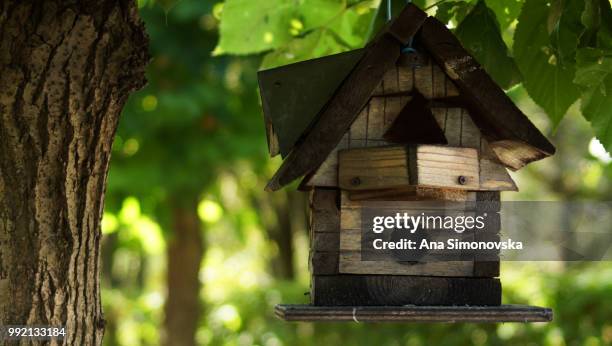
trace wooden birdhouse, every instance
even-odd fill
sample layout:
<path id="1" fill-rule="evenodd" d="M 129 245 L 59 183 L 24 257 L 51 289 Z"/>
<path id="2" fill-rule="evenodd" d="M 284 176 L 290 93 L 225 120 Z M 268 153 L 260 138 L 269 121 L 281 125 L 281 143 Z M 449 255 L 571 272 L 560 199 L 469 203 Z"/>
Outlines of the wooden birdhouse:
<path id="1" fill-rule="evenodd" d="M 406 320 L 421 321 L 548 321 L 553 317 L 550 309 L 526 306 L 502 305 L 498 260 L 426 261 L 389 261 L 363 260 L 361 251 L 361 214 L 370 206 L 395 210 L 414 209 L 415 203 L 434 201 L 470 202 L 487 201 L 493 216 L 498 212 L 500 192 L 518 190 L 506 169 L 518 170 L 528 163 L 552 155 L 555 149 L 442 23 L 412 5 L 407 5 L 365 48 L 258 72 L 270 154 L 283 156 L 284 162 L 265 188 L 272 192 L 302 177 L 300 189 L 310 192 L 310 251 L 309 266 L 312 276 L 309 305 L 277 305 L 276 314 L 285 320 L 333 320 L 366 321 Z M 488 225 L 488 236 L 499 236 L 499 222 Z"/>

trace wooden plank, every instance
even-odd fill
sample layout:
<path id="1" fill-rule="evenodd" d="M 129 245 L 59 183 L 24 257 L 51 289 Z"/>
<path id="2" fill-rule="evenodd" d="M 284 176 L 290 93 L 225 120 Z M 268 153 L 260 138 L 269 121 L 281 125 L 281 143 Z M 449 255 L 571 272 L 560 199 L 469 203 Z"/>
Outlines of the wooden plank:
<path id="1" fill-rule="evenodd" d="M 480 150 L 481 136 L 480 130 L 476 126 L 471 118 L 469 114 L 465 109 L 461 109 L 461 146 L 464 147 L 474 148 Z"/>
<path id="2" fill-rule="evenodd" d="M 336 54 L 260 71 L 257 73 L 264 116 L 273 124 L 278 141 L 279 150 L 283 157 L 287 155 L 302 134 L 312 122 L 359 60 L 364 54 L 362 49 Z"/>
<path id="3" fill-rule="evenodd" d="M 446 81 L 447 77 L 438 64 L 432 62 L 432 98 L 442 98 L 446 97 Z"/>
<path id="4" fill-rule="evenodd" d="M 498 159 L 496 155 L 491 149 L 487 140 L 483 138 L 481 139 L 480 160 L 480 185 L 482 190 L 509 191 L 518 191 L 518 187 L 509 174 L 506 169 Z"/>
<path id="5" fill-rule="evenodd" d="M 416 147 L 416 162 L 417 168 L 416 181 L 418 185 L 423 186 L 447 188 L 453 188 L 471 190 L 478 189 L 479 185 L 479 174 L 478 151 L 470 148 L 455 148 L 442 146 L 426 145 L 421 145 Z"/>
<path id="6" fill-rule="evenodd" d="M 433 74 L 431 60 L 427 55 L 424 60 L 425 64 L 418 66 L 414 66 L 414 88 L 420 92 L 425 98 L 429 99 L 433 99 Z M 425 55 L 422 52 L 421 55 Z"/>
<path id="7" fill-rule="evenodd" d="M 500 277 L 500 261 L 474 261 L 474 277 Z"/>
<path id="8" fill-rule="evenodd" d="M 414 276 L 358 275 L 335 275 L 331 276 L 313 276 L 313 286 L 316 293 L 313 304 L 319 306 L 390 306 L 413 305 L 422 306 L 449 305 L 464 305 L 495 306 L 501 304 L 501 285 L 499 279 L 483 278 L 449 278 Z"/>
<path id="9" fill-rule="evenodd" d="M 383 128 L 382 127 L 383 137 L 384 139 L 384 134 L 399 115 L 409 99 L 405 97 L 401 96 L 386 96 L 384 99 L 384 105 Z"/>
<path id="10" fill-rule="evenodd" d="M 455 323 L 466 322 L 470 323 L 535 322 L 550 322 L 553 318 L 553 311 L 549 308 L 533 306 L 517 305 L 483 306 L 372 306 L 368 307 L 360 306 L 346 306 L 340 307 L 304 305 L 275 305 L 275 313 L 278 318 L 287 321 L 325 321 L 330 322 L 341 321 L 357 323 L 364 322 L 434 322 Z"/>
<path id="11" fill-rule="evenodd" d="M 340 232 L 313 232 L 313 236 L 310 248 L 316 252 L 335 252 L 339 251 L 340 243 Z"/>
<path id="12" fill-rule="evenodd" d="M 358 116 L 352 124 L 350 128 L 350 132 L 349 141 L 356 140 L 364 140 L 368 138 L 368 132 L 369 110 L 369 102 L 361 111 Z"/>
<path id="13" fill-rule="evenodd" d="M 398 41 L 387 34 L 383 33 L 371 44 L 366 49 L 364 55 L 320 113 L 301 142 L 296 145 L 286 158 L 281 166 L 267 185 L 266 190 L 274 191 L 313 170 L 320 165 L 336 146 L 366 103 L 386 71 L 394 66 L 400 54 L 400 45 Z M 401 34 L 413 36 L 427 17 L 425 13 L 415 6 L 406 6 L 396 19 L 391 25 L 397 38 L 397 30 L 407 30 Z M 403 23 L 394 24 L 399 21 Z"/>
<path id="14" fill-rule="evenodd" d="M 396 94 L 400 92 L 399 86 L 398 73 L 397 66 L 393 66 L 387 70 L 383 77 L 382 85 L 383 89 L 383 95 Z"/>
<path id="15" fill-rule="evenodd" d="M 462 108 L 448 108 L 446 112 L 445 121 L 444 132 L 448 145 L 457 147 L 461 146 L 462 116 Z"/>
<path id="16" fill-rule="evenodd" d="M 398 80 L 398 84 L 400 92 L 408 93 L 413 90 L 414 80 L 413 69 L 398 63 L 397 66 Z"/>
<path id="17" fill-rule="evenodd" d="M 310 238 L 309 269 L 313 274 L 334 274 L 338 272 L 340 218 L 339 211 L 339 190 L 335 189 L 315 188 L 310 192 L 309 204 L 311 216 L 310 225 Z"/>
<path id="18" fill-rule="evenodd" d="M 333 274 L 338 273 L 340 216 L 339 208 L 340 198 L 340 191 L 336 189 L 320 188 L 313 188 L 309 197 L 309 209 L 311 214 L 310 227 L 310 236 L 311 246 L 309 254 L 309 269 L 312 274 Z"/>
<path id="19" fill-rule="evenodd" d="M 309 206 L 314 210 L 322 210 L 326 211 L 335 209 L 337 213 L 340 199 L 340 192 L 338 189 L 322 188 L 314 188 L 311 192 L 309 196 Z"/>
<path id="20" fill-rule="evenodd" d="M 461 202 L 470 202 L 475 201 L 475 192 L 468 191 L 464 190 L 454 189 L 446 189 L 423 187 L 417 187 L 417 195 L 420 200 L 450 201 Z"/>
<path id="21" fill-rule="evenodd" d="M 359 190 L 400 187 L 410 185 L 409 170 L 407 159 L 407 151 L 405 147 L 382 147 L 380 148 L 374 148 L 343 150 L 339 152 L 339 185 L 342 189 Z"/>
<path id="22" fill-rule="evenodd" d="M 518 169 L 528 163 L 554 154 L 555 148 L 529 120 L 468 52 L 464 49 L 459 41 L 445 25 L 433 17 L 429 17 L 425 22 L 418 36 L 437 63 L 444 67 L 446 73 L 456 84 L 469 105 L 470 112 L 479 128 L 483 129 L 487 137 L 491 139 L 490 143 L 493 150 L 504 164 L 513 169 Z"/>
<path id="23" fill-rule="evenodd" d="M 488 203 L 476 204 L 472 202 L 477 200 L 476 194 L 480 194 L 482 192 L 476 192 L 466 191 L 465 199 L 459 198 L 455 200 L 443 200 L 438 198 L 436 193 L 425 191 L 420 191 L 422 188 L 418 188 L 418 194 L 423 196 L 424 198 L 413 200 L 365 200 L 353 199 L 350 197 L 353 192 L 345 190 L 341 191 L 341 221 L 344 216 L 343 214 L 345 210 L 351 210 L 363 208 L 392 209 L 419 210 L 455 210 L 468 211 L 477 210 L 476 206 L 488 205 Z M 443 191 L 443 189 L 432 189 L 433 190 Z M 490 202 L 492 207 L 494 206 L 493 202 Z"/>
<path id="24" fill-rule="evenodd" d="M 325 186 L 330 187 L 337 186 L 338 174 L 338 151 L 349 147 L 349 137 L 346 133 L 336 147 L 330 153 L 325 159 L 323 163 L 317 168 L 315 173 L 312 176 L 305 184 L 307 186 Z"/>
<path id="25" fill-rule="evenodd" d="M 444 134 L 449 145 L 474 148 L 479 149 L 479 190 L 516 191 L 517 189 L 516 185 L 486 141 L 481 135 L 480 131 L 475 124 L 467 110 L 460 108 L 452 107 L 454 108 L 432 108 L 433 115 L 438 125 L 444 130 Z"/>
<path id="26" fill-rule="evenodd" d="M 349 191 L 349 198 L 352 200 L 385 200 L 389 201 L 404 200 L 418 200 L 417 189 L 415 186 L 408 186 L 404 187 L 388 189 L 370 190 L 365 190 Z"/>
<path id="27" fill-rule="evenodd" d="M 340 221 L 339 212 L 336 210 L 319 210 L 311 209 L 311 224 L 310 228 L 313 233 L 335 233 L 339 232 L 340 228 L 339 229 Z"/>
<path id="28" fill-rule="evenodd" d="M 500 192 L 494 191 L 479 191 L 475 193 L 476 197 L 477 206 L 479 210 L 496 211 L 500 211 L 501 207 L 501 201 Z"/>
<path id="29" fill-rule="evenodd" d="M 280 150 L 278 138 L 277 134 L 274 131 L 272 123 L 267 117 L 265 117 L 266 133 L 269 153 L 271 157 L 274 157 L 280 153 Z"/>
<path id="30" fill-rule="evenodd" d="M 472 277 L 474 272 L 473 262 L 465 261 L 451 261 L 404 263 L 389 261 L 362 261 L 360 251 L 340 251 L 339 256 L 339 272 L 345 274 L 376 274 L 399 275 L 426 275 L 448 277 Z"/>
<path id="31" fill-rule="evenodd" d="M 414 36 L 421 26 L 423 21 L 427 18 L 427 14 L 413 4 L 409 3 L 402 10 L 396 18 L 392 20 L 388 28 L 388 32 L 404 46 L 411 42 Z"/>
<path id="32" fill-rule="evenodd" d="M 338 187 L 338 160 L 337 151 L 343 149 L 348 148 L 375 147 L 384 146 L 388 144 L 388 142 L 382 140 L 364 139 L 349 139 L 348 134 L 343 137 L 343 139 L 327 158 L 323 164 L 311 175 L 307 176 L 301 184 L 302 189 L 315 186 L 322 187 Z"/>
<path id="33" fill-rule="evenodd" d="M 367 138 L 371 140 L 382 140 L 384 134 L 386 130 L 384 118 L 385 118 L 385 105 L 386 105 L 384 97 L 372 97 L 369 103 L 369 108 L 367 130 L 368 134 Z"/>
<path id="34" fill-rule="evenodd" d="M 446 91 L 446 95 L 447 97 L 451 97 L 460 96 L 460 92 L 458 88 L 457 88 L 455 84 L 451 79 L 447 77 L 445 80 Z"/>
<path id="35" fill-rule="evenodd" d="M 351 190 L 366 190 L 402 187 L 410 185 L 470 190 L 479 189 L 479 171 L 477 150 L 469 148 L 459 148 L 430 145 L 419 145 L 413 147 L 399 146 L 343 150 L 339 151 L 339 163 L 338 184 L 342 189 Z"/>
<path id="36" fill-rule="evenodd" d="M 446 119 L 448 110 L 448 108 L 431 108 L 431 111 L 437 123 L 441 129 L 445 132 L 446 123 Z"/>
<path id="37" fill-rule="evenodd" d="M 311 251 L 309 254 L 309 269 L 312 275 L 333 275 L 339 273 L 339 251 Z"/>
<path id="38" fill-rule="evenodd" d="M 406 187 L 389 189 L 371 190 L 363 190 L 349 191 L 349 198 L 354 201 L 362 201 L 366 200 L 373 201 L 444 201 L 467 202 L 475 202 L 476 193 L 471 191 L 452 189 L 446 189 L 412 186 Z"/>

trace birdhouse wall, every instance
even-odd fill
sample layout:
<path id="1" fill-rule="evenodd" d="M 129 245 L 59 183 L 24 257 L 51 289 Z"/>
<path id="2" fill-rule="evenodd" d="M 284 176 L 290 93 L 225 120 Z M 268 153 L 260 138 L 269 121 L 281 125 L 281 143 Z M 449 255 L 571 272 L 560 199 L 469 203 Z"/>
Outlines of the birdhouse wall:
<path id="1" fill-rule="evenodd" d="M 464 261 L 403 264 L 393 261 L 361 261 L 360 246 L 361 213 L 363 206 L 377 199 L 368 195 L 366 200 L 359 201 L 359 194 L 348 198 L 348 192 L 332 188 L 313 188 L 310 193 L 310 209 L 309 225 L 311 246 L 309 260 L 309 267 L 312 276 L 310 296 L 312 305 L 403 305 L 407 304 L 424 305 L 499 305 L 501 301 L 501 284 L 495 277 L 499 275 L 499 262 L 470 262 Z M 499 206 L 499 192 L 479 192 L 455 191 L 436 189 L 416 188 L 412 190 L 413 200 L 428 199 L 453 199 L 459 201 L 477 201 L 489 206 L 489 213 L 494 215 Z M 488 236 L 496 236 L 499 228 L 499 218 L 491 217 L 487 229 Z M 388 208 L 403 209 L 403 201 L 393 201 L 393 196 L 382 196 Z M 400 197 L 405 200 L 407 195 L 403 193 Z M 492 240 L 487 238 L 477 240 Z"/>
<path id="2" fill-rule="evenodd" d="M 476 208 L 467 211 L 463 203 L 439 205 L 428 205 L 422 209 L 415 205 L 414 200 L 419 200 L 418 196 L 411 201 L 401 200 L 388 201 L 356 200 L 349 198 L 349 191 L 341 191 L 341 198 L 339 260 L 339 272 L 346 274 L 372 274 L 405 275 L 439 276 L 444 277 L 494 277 L 499 275 L 499 267 L 486 262 L 456 261 L 436 261 L 408 264 L 397 261 L 390 257 L 384 260 L 370 261 L 364 261 L 361 257 L 362 215 L 364 208 L 374 208 L 385 211 L 388 215 L 407 212 L 416 215 L 426 211 L 430 212 L 432 208 L 438 208 L 447 215 L 470 215 L 476 212 Z M 490 241 L 499 238 L 500 218 L 498 212 L 498 204 L 489 208 L 486 225 L 483 231 L 473 235 L 480 241 L 485 239 Z M 490 193 L 470 192 L 465 194 L 466 201 L 474 202 L 487 197 Z M 483 204 L 477 203 L 478 208 L 482 208 Z"/>
<path id="3" fill-rule="evenodd" d="M 467 110 L 456 103 L 448 103 L 449 98 L 461 98 L 458 89 L 442 70 L 425 55 L 420 55 L 422 66 L 414 67 L 401 61 L 385 74 L 382 81 L 334 150 L 314 173 L 306 177 L 302 185 L 312 187 L 311 194 L 310 238 L 311 244 L 309 267 L 312 275 L 311 286 L 311 303 L 315 305 L 375 305 L 412 304 L 449 305 L 453 304 L 496 305 L 500 303 L 501 287 L 498 280 L 499 262 L 466 261 L 403 263 L 393 260 L 361 261 L 361 217 L 363 209 L 373 202 L 382 203 L 391 211 L 404 211 L 415 206 L 405 201 L 428 200 L 473 201 L 488 199 L 499 200 L 499 193 L 490 191 L 512 190 L 517 188 L 506 170 L 499 162 Z M 477 149 L 477 182 L 462 190 L 455 188 L 433 188 L 429 186 L 406 186 L 401 188 L 347 191 L 339 189 L 339 166 L 338 151 L 343 150 L 398 145 L 385 140 L 384 135 L 410 100 L 415 90 L 431 102 L 431 113 L 450 147 Z M 480 237 L 498 237 L 499 225 L 495 223 L 497 210 L 491 210 L 491 223 Z M 441 287 L 454 287 L 465 292 L 479 292 L 475 295 L 455 294 L 456 290 L 446 290 Z M 387 292 L 388 287 L 399 287 L 403 294 L 399 296 Z M 367 293 L 352 294 L 357 286 L 364 286 Z"/>

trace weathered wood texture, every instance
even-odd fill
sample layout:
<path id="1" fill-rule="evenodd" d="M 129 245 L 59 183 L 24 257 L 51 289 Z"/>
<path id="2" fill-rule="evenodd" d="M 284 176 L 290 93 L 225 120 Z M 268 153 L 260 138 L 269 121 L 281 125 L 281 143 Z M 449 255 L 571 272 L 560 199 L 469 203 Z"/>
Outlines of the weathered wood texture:
<path id="1" fill-rule="evenodd" d="M 407 201 L 430 200 L 453 201 L 461 202 L 476 201 L 476 192 L 454 189 L 443 189 L 413 186 L 409 186 L 404 188 L 383 189 L 373 190 L 363 190 L 349 191 L 349 198 L 354 201 L 367 200 L 390 201 Z"/>
<path id="2" fill-rule="evenodd" d="M 471 277 L 474 273 L 474 269 L 473 262 L 466 261 L 438 262 L 403 263 L 392 261 L 368 261 L 362 260 L 360 250 L 340 250 L 339 257 L 339 272 L 347 274 L 378 274 L 401 275 L 423 275 L 438 276 L 461 277 Z M 414 209 L 414 203 L 406 204 L 402 205 L 402 201 L 385 202 L 387 201 L 353 201 L 349 199 L 347 192 L 343 192 L 341 198 L 340 233 L 340 244 L 344 243 L 351 242 L 350 238 L 356 231 L 361 237 L 361 214 L 363 206 L 370 206 L 382 209 L 386 207 L 395 210 L 405 210 Z M 444 207 L 437 204 L 438 209 Z"/>
<path id="3" fill-rule="evenodd" d="M 276 143 L 277 147 L 270 147 L 271 157 L 277 152 L 284 157 L 289 153 L 302 134 L 312 122 L 359 60 L 364 54 L 363 48 L 342 53 L 304 61 L 284 66 L 258 71 L 258 80 L 263 111 L 267 129 L 269 146 Z"/>
<path id="4" fill-rule="evenodd" d="M 336 307 L 304 305 L 276 305 L 275 310 L 276 316 L 286 321 L 306 321 L 310 322 L 319 321 L 374 322 L 443 322 L 450 323 L 467 322 L 471 323 L 532 322 L 550 322 L 554 318 L 552 309 L 533 306 L 513 305 L 489 306 L 378 306 L 365 307 L 359 306 Z"/>
<path id="5" fill-rule="evenodd" d="M 407 67 L 399 65 L 387 72 L 375 92 L 379 96 L 373 97 L 361 111 L 348 132 L 316 171 L 304 180 L 303 186 L 338 186 L 338 152 L 345 149 L 385 146 L 402 140 L 407 143 L 429 143 L 442 142 L 437 136 L 437 130 L 441 131 L 447 144 L 451 146 L 477 149 L 479 153 L 479 186 L 470 188 L 477 190 L 516 191 L 517 187 L 504 166 L 499 160 L 466 109 L 454 107 L 445 108 L 435 107 L 424 112 L 419 105 L 422 92 L 424 97 L 446 99 L 455 96 L 453 82 L 447 78 L 443 83 L 440 75 L 444 73 L 437 64 L 428 59 L 422 58 L 429 63 L 422 67 Z M 433 116 L 438 129 L 435 129 L 423 119 L 419 121 L 420 116 Z M 419 94 L 412 96 L 402 96 L 411 91 L 414 86 Z M 405 75 L 409 76 L 408 82 L 402 82 Z M 410 69 L 410 73 L 406 73 L 406 69 Z"/>
<path id="6" fill-rule="evenodd" d="M 494 277 L 499 276 L 499 263 L 483 264 L 467 260 L 443 261 L 436 260 L 428 262 L 408 263 L 395 261 L 388 257 L 383 260 L 362 260 L 361 245 L 362 213 L 365 208 L 375 208 L 391 215 L 396 211 L 407 212 L 414 211 L 418 213 L 424 210 L 433 211 L 438 210 L 450 215 L 459 212 L 466 214 L 487 211 L 486 226 L 482 233 L 493 234 L 497 235 L 500 228 L 499 214 L 496 212 L 500 205 L 494 201 L 500 193 L 474 192 L 470 193 L 469 201 L 478 201 L 474 203 L 466 203 L 462 201 L 441 203 L 437 200 L 401 201 L 351 200 L 348 191 L 343 191 L 341 197 L 340 233 L 339 272 L 346 274 L 377 274 L 400 275 L 416 275 L 454 277 Z"/>
<path id="7" fill-rule="evenodd" d="M 393 146 L 378 148 L 352 149 L 339 151 L 339 185 L 342 189 L 351 190 L 361 190 L 384 189 L 403 187 L 410 185 L 436 188 L 474 190 L 479 188 L 479 174 L 478 151 L 471 148 L 465 148 L 429 145 L 418 145 L 414 146 Z"/>
<path id="8" fill-rule="evenodd" d="M 479 190 L 512 191 L 516 191 L 518 188 L 504 167 L 490 148 L 488 142 L 482 135 L 480 129 L 476 126 L 467 110 L 460 108 L 432 108 L 432 112 L 435 119 L 439 126 L 443 129 L 448 145 L 453 146 L 472 148 L 478 149 L 479 153 Z"/>
<path id="9" fill-rule="evenodd" d="M 267 117 L 265 117 L 264 121 L 265 121 L 267 141 L 269 153 L 272 158 L 280 153 L 279 140 L 277 134 L 274 130 L 272 121 Z"/>
<path id="10" fill-rule="evenodd" d="M 340 194 L 338 189 L 315 188 L 310 193 L 310 211 L 309 232 L 310 240 L 309 269 L 312 275 L 329 275 L 338 273 L 339 250 L 340 234 L 340 213 L 339 208 Z"/>
<path id="11" fill-rule="evenodd" d="M 428 17 L 417 37 L 421 41 L 437 63 L 444 67 L 446 74 L 455 82 L 465 99 L 476 123 L 491 139 L 489 143 L 492 149 L 506 166 L 516 170 L 528 163 L 552 155 L 555 151 L 554 147 L 529 120 L 468 52 L 464 49 L 459 41 L 445 25 L 432 17 Z"/>
<path id="12" fill-rule="evenodd" d="M 340 141 L 360 112 L 367 103 L 369 98 L 386 71 L 394 66 L 400 54 L 400 47 L 403 43 L 397 40 L 398 35 L 396 31 L 400 28 L 404 31 L 401 36 L 413 36 L 427 16 L 424 12 L 413 5 L 408 5 L 388 27 L 393 34 L 382 32 L 366 49 L 364 55 L 327 104 L 312 125 L 302 141 L 295 146 L 268 184 L 266 189 L 274 191 L 309 172 L 322 164 Z"/>
<path id="13" fill-rule="evenodd" d="M 313 276 L 313 290 L 315 294 L 312 304 L 319 306 L 351 306 L 360 305 L 364 306 L 409 305 L 446 305 L 475 305 L 480 306 L 501 304 L 501 284 L 499 279 L 483 278 L 449 278 L 418 276 L 360 275 L 338 275 L 334 276 Z"/>
<path id="14" fill-rule="evenodd" d="M 402 111 L 411 100 L 410 94 L 415 88 L 427 98 L 438 97 L 445 98 L 458 95 L 458 91 L 451 80 L 447 77 L 440 83 L 442 70 L 424 54 L 420 53 L 420 59 L 426 62 L 423 66 L 403 66 L 400 60 L 393 66 L 387 70 L 374 91 L 366 106 L 362 108 L 357 117 L 350 126 L 349 130 L 334 149 L 328 154 L 324 161 L 315 171 L 312 175 L 306 177 L 302 183 L 302 187 L 323 186 L 338 186 L 337 178 L 338 164 L 337 152 L 344 149 L 368 147 L 377 147 L 392 144 L 385 136 L 390 129 Z M 429 140 L 424 143 L 439 142 L 436 140 Z M 411 141 L 417 143 L 417 137 Z M 436 87 L 432 84 L 437 81 Z"/>
<path id="15" fill-rule="evenodd" d="M 374 92 L 374 96 L 395 95 L 407 95 L 416 90 L 428 99 L 446 98 L 460 95 L 459 91 L 452 80 L 446 75 L 438 64 L 434 62 L 426 51 L 422 50 L 421 51 L 407 54 L 402 54 L 395 67 L 388 70 L 385 74 L 382 80 Z"/>
<path id="16" fill-rule="evenodd" d="M 0 324 L 67 326 L 66 345 L 101 345 L 105 323 L 100 300 L 99 269 L 102 212 L 105 186 L 112 144 L 121 111 L 130 93 L 144 85 L 148 40 L 135 1 L 3 1 L 0 7 Z"/>

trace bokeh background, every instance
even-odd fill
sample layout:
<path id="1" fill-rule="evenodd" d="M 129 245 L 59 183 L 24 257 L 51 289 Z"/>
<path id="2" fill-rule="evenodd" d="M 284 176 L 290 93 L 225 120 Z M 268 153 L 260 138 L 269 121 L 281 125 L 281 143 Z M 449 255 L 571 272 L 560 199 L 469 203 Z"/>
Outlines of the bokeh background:
<path id="1" fill-rule="evenodd" d="M 244 1 L 243 16 L 226 17 L 229 4 L 198 0 L 184 0 L 176 2 L 140 1 L 140 11 L 151 40 L 152 59 L 147 71 L 149 83 L 144 89 L 132 95 L 124 112 L 114 145 L 103 222 L 102 295 L 106 320 L 105 345 L 264 345 L 499 345 L 612 345 L 612 262 L 502 263 L 503 302 L 507 304 L 532 304 L 554 308 L 555 320 L 550 324 L 368 324 L 346 323 L 285 323 L 272 316 L 275 303 L 307 303 L 309 283 L 305 196 L 293 186 L 273 194 L 262 191 L 265 183 L 280 163 L 279 158 L 269 159 L 257 87 L 256 70 L 362 46 L 373 30 L 385 19 L 375 2 L 309 0 L 314 13 L 289 20 L 286 44 L 274 46 L 276 37 L 264 34 L 262 43 L 239 37 L 252 20 L 247 3 L 256 2 L 262 7 L 273 7 L 269 21 L 278 20 L 273 14 L 284 9 L 277 1 Z M 612 196 L 610 157 L 596 139 L 589 123 L 582 116 L 576 101 L 556 128 L 544 111 L 531 100 L 521 83 L 508 90 L 520 107 L 556 145 L 558 154 L 513 174 L 521 192 L 502 194 L 504 200 L 610 200 Z M 302 35 L 313 20 L 325 18 L 330 3 L 347 8 L 339 15 L 329 17 L 316 37 Z M 511 40 L 516 22 L 500 20 L 504 40 Z M 501 11 L 516 11 L 517 2 L 510 1 L 511 7 L 502 7 Z M 233 11 L 240 11 L 240 1 L 233 1 Z M 219 41 L 219 32 L 224 30 L 226 41 Z"/>

